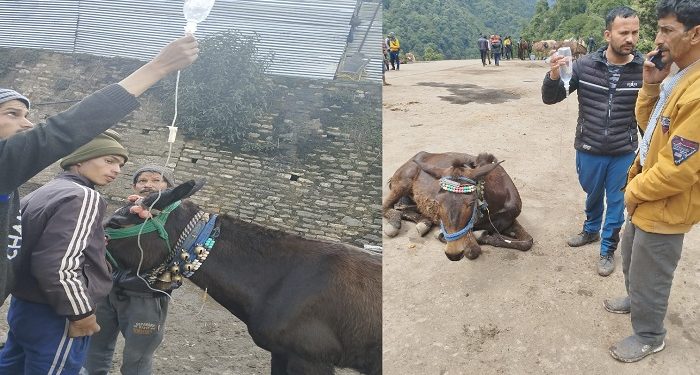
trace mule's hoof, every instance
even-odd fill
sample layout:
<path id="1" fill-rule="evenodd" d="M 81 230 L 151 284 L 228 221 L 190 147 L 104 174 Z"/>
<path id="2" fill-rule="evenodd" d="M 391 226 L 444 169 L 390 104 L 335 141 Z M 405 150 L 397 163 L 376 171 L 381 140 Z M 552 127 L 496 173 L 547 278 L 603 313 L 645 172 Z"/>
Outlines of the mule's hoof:
<path id="1" fill-rule="evenodd" d="M 435 234 L 435 238 L 441 242 L 443 243 L 447 243 L 447 242 L 444 237 L 444 235 L 441 231 L 437 231 Z"/>
<path id="2" fill-rule="evenodd" d="M 421 222 L 420 222 L 416 225 L 416 229 L 420 236 L 423 236 L 429 232 L 431 228 L 431 226 L 425 223 Z"/>
<path id="3" fill-rule="evenodd" d="M 465 256 L 470 260 L 473 260 L 479 257 L 481 253 L 480 249 L 479 251 L 470 251 L 466 252 Z"/>
<path id="4" fill-rule="evenodd" d="M 533 239 L 528 241 L 526 241 L 523 246 L 518 249 L 518 250 L 525 251 L 529 251 L 532 247 L 534 243 Z"/>
<path id="5" fill-rule="evenodd" d="M 397 235 L 398 235 L 400 228 L 397 228 L 390 224 L 388 224 L 384 226 L 384 234 L 388 237 L 394 237 Z"/>

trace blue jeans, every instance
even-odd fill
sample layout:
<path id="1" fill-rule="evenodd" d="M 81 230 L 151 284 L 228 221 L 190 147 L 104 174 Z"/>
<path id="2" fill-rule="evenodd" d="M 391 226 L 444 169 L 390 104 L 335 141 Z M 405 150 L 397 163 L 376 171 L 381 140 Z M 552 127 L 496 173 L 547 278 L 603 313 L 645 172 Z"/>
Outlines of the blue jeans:
<path id="1" fill-rule="evenodd" d="M 9 328 L 7 341 L 0 355 L 0 374 L 5 375 L 22 374 L 26 375 L 47 374 L 57 374 L 74 375 L 78 374 L 85 359 L 89 342 L 89 337 L 67 338 L 68 326 L 68 321 L 65 317 L 57 315 L 49 305 L 35 303 L 12 297 L 7 317 Z"/>
<path id="2" fill-rule="evenodd" d="M 394 68 L 399 71 L 400 64 L 399 55 L 399 51 L 395 51 L 397 52 L 391 52 L 389 53 L 390 57 L 390 63 L 393 70 Z"/>
<path id="3" fill-rule="evenodd" d="M 587 195 L 585 206 L 586 219 L 583 229 L 590 233 L 598 233 L 603 225 L 600 255 L 612 254 L 617 248 L 620 230 L 624 222 L 624 194 L 621 190 L 625 183 L 628 170 L 636 154 L 632 152 L 620 155 L 597 155 L 576 151 L 576 166 L 580 184 Z M 603 224 L 603 216 L 605 210 L 605 220 Z"/>
<path id="4" fill-rule="evenodd" d="M 494 64 L 498 66 L 500 61 L 501 53 L 497 53 L 495 52 L 493 53 L 494 57 Z"/>

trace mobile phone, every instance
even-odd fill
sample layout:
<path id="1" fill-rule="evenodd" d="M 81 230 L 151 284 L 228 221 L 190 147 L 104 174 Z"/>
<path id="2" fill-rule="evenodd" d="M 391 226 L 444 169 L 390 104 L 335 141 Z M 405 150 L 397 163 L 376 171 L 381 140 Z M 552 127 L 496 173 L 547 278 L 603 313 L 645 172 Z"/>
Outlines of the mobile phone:
<path id="1" fill-rule="evenodd" d="M 661 52 L 657 50 L 657 53 L 653 56 L 651 57 L 649 61 L 653 63 L 658 70 L 660 70 L 664 69 L 665 65 L 662 60 Z"/>

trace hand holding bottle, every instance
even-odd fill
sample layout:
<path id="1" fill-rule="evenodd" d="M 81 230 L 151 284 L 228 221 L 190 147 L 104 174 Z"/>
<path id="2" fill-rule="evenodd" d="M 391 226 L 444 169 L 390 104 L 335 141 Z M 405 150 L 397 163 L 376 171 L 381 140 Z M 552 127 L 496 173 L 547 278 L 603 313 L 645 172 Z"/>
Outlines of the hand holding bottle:
<path id="1" fill-rule="evenodd" d="M 198 57 L 199 50 L 197 41 L 193 35 L 186 35 L 171 42 L 162 49 L 159 53 L 149 64 L 153 65 L 155 69 L 161 71 L 162 77 L 182 69 L 192 64 Z"/>
<path id="2" fill-rule="evenodd" d="M 175 72 L 192 64 L 198 57 L 199 50 L 197 40 L 191 35 L 186 35 L 171 42 L 163 48 L 155 58 L 118 83 L 134 96 L 139 96 L 154 84 L 169 74 Z"/>
<path id="3" fill-rule="evenodd" d="M 560 66 L 565 64 L 564 56 L 561 56 L 555 53 L 550 58 L 550 79 L 555 80 L 559 80 L 560 78 Z"/>
<path id="4" fill-rule="evenodd" d="M 560 79 L 563 81 L 567 97 L 569 93 L 569 83 L 571 79 L 573 74 L 572 65 L 572 58 L 571 49 L 568 47 L 562 47 L 557 50 L 556 55 L 562 58 L 556 60 L 559 66 L 558 71 Z"/>

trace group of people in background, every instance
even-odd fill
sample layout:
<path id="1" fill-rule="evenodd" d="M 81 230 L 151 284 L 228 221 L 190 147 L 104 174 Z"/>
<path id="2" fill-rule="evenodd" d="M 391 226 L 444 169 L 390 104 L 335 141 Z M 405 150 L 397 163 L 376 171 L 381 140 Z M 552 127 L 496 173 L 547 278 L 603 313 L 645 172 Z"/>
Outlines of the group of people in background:
<path id="1" fill-rule="evenodd" d="M 492 56 L 495 65 L 500 66 L 501 57 L 508 60 L 513 59 L 513 41 L 510 35 L 503 38 L 499 34 L 494 34 L 489 37 L 483 35 L 478 39 L 477 44 L 480 51 L 480 54 L 483 66 L 486 66 L 486 61 L 490 66 Z"/>

